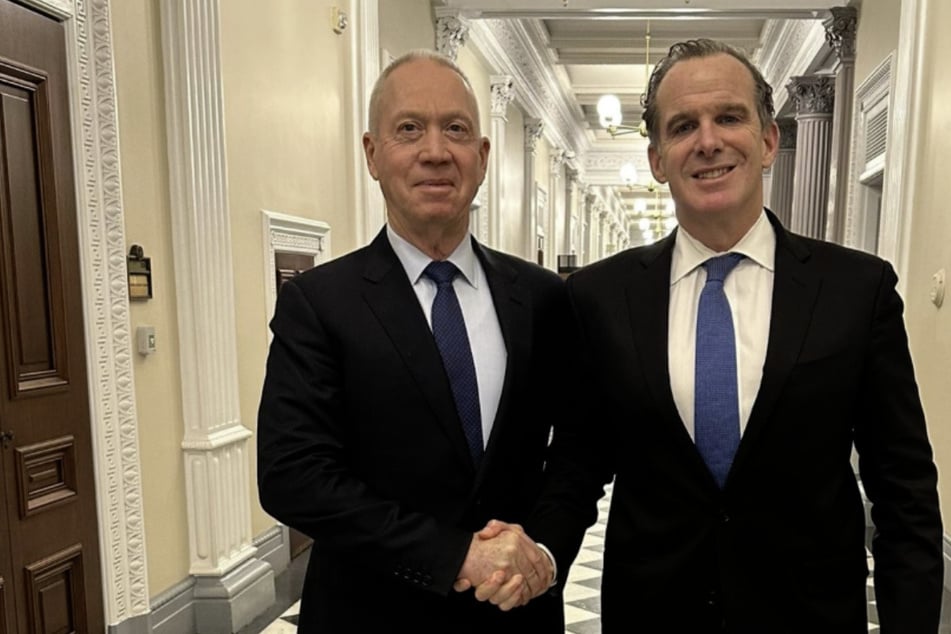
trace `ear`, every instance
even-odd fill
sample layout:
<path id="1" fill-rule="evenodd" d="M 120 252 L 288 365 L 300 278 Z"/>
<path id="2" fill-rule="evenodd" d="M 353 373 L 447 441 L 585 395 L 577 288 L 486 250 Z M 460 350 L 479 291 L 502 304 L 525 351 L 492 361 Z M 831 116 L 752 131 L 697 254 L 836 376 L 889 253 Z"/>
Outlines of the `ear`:
<path id="1" fill-rule="evenodd" d="M 763 131 L 763 161 L 762 168 L 765 169 L 772 165 L 776 157 L 778 150 L 779 139 L 780 135 L 778 126 L 776 122 L 772 121 Z"/>
<path id="2" fill-rule="evenodd" d="M 378 171 L 375 162 L 375 155 L 376 145 L 372 135 L 368 132 L 364 133 L 362 140 L 364 152 L 369 173 L 374 180 L 379 180 Z"/>
<path id="3" fill-rule="evenodd" d="M 484 179 L 487 169 L 488 156 L 490 149 L 490 140 L 486 137 L 482 137 L 480 143 L 479 150 L 479 154 L 482 173 Z"/>
<path id="4" fill-rule="evenodd" d="M 658 183 L 662 184 L 667 182 L 666 174 L 662 163 L 661 156 L 654 144 L 650 144 L 648 147 L 648 155 L 651 171 L 654 178 Z"/>

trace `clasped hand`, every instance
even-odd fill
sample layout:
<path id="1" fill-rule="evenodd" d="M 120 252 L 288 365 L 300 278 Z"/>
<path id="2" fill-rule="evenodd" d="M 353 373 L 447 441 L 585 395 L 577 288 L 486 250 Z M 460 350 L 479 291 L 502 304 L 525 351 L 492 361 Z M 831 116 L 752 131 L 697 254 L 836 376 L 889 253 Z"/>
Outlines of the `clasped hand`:
<path id="1" fill-rule="evenodd" d="M 461 592 L 474 587 L 477 600 L 490 602 L 504 611 L 524 605 L 547 590 L 553 579 L 553 566 L 548 556 L 524 531 L 520 525 L 492 520 L 480 531 L 475 533 L 458 578 L 454 585 L 455 590 Z"/>

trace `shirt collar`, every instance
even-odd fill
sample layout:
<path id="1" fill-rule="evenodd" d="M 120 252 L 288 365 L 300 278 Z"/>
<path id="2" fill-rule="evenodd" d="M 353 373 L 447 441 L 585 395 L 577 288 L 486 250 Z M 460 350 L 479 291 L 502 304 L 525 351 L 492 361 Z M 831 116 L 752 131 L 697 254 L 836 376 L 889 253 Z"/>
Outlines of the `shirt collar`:
<path id="1" fill-rule="evenodd" d="M 401 263 L 411 283 L 415 285 L 419 280 L 425 268 L 432 260 L 429 256 L 394 231 L 391 226 L 387 224 L 386 231 L 389 242 Z M 476 256 L 468 233 L 457 247 L 446 259 L 456 265 L 464 278 L 473 288 L 478 288 L 476 272 Z"/>
<path id="2" fill-rule="evenodd" d="M 775 233 L 764 211 L 744 236 L 727 252 L 739 253 L 772 273 L 774 269 L 776 240 Z M 688 275 L 708 259 L 721 254 L 712 250 L 687 232 L 682 227 L 678 227 L 672 256 L 671 273 L 671 286 Z"/>

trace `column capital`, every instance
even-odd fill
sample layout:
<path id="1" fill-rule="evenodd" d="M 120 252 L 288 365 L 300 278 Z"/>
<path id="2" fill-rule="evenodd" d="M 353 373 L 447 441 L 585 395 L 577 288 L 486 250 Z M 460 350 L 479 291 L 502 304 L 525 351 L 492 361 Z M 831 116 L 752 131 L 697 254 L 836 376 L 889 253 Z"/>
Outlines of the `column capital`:
<path id="1" fill-rule="evenodd" d="M 465 45 L 469 35 L 469 25 L 466 20 L 458 16 L 445 16 L 437 18 L 436 29 L 436 41 L 437 51 L 454 61 L 457 59 L 458 51 L 461 47 Z"/>
<path id="2" fill-rule="evenodd" d="M 831 16 L 822 23 L 825 29 L 826 41 L 835 52 L 841 62 L 855 62 L 855 47 L 858 13 L 856 7 L 836 7 L 830 8 Z"/>
<path id="3" fill-rule="evenodd" d="M 515 94 L 513 87 L 513 78 L 508 75 L 494 75 L 490 77 L 491 103 L 491 116 L 494 117 L 505 119 L 508 106 L 514 98 Z"/>
<path id="4" fill-rule="evenodd" d="M 558 149 L 552 153 L 550 159 L 550 168 L 552 175 L 556 177 L 556 180 L 560 175 L 560 171 L 567 161 L 566 151 Z"/>
<path id="5" fill-rule="evenodd" d="M 777 120 L 780 134 L 779 149 L 783 150 L 796 149 L 797 131 L 798 124 L 794 118 L 785 118 Z"/>
<path id="6" fill-rule="evenodd" d="M 528 152 L 534 153 L 536 151 L 537 143 L 541 137 L 544 129 L 544 123 L 539 119 L 526 119 L 524 124 L 525 148 Z"/>
<path id="7" fill-rule="evenodd" d="M 833 111 L 835 92 L 835 78 L 831 75 L 810 75 L 808 76 L 795 76 L 790 79 L 786 86 L 790 97 L 793 101 L 798 115 L 821 114 L 831 115 Z"/>

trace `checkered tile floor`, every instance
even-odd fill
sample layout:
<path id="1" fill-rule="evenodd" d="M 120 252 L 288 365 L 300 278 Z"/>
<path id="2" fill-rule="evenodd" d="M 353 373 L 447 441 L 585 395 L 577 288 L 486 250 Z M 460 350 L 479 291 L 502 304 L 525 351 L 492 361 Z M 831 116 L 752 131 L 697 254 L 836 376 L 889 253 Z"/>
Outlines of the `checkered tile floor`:
<path id="1" fill-rule="evenodd" d="M 565 589 L 565 602 L 566 634 L 600 634 L 600 587 L 603 556 L 603 545 L 611 494 L 611 484 L 606 488 L 606 496 L 599 501 L 599 519 L 587 532 L 577 559 L 569 572 Z M 299 605 L 298 601 L 276 620 L 265 628 L 262 634 L 295 634 Z M 871 576 L 868 582 L 870 633 L 879 633 Z M 869 557 L 869 566 L 871 570 L 873 560 Z"/>

